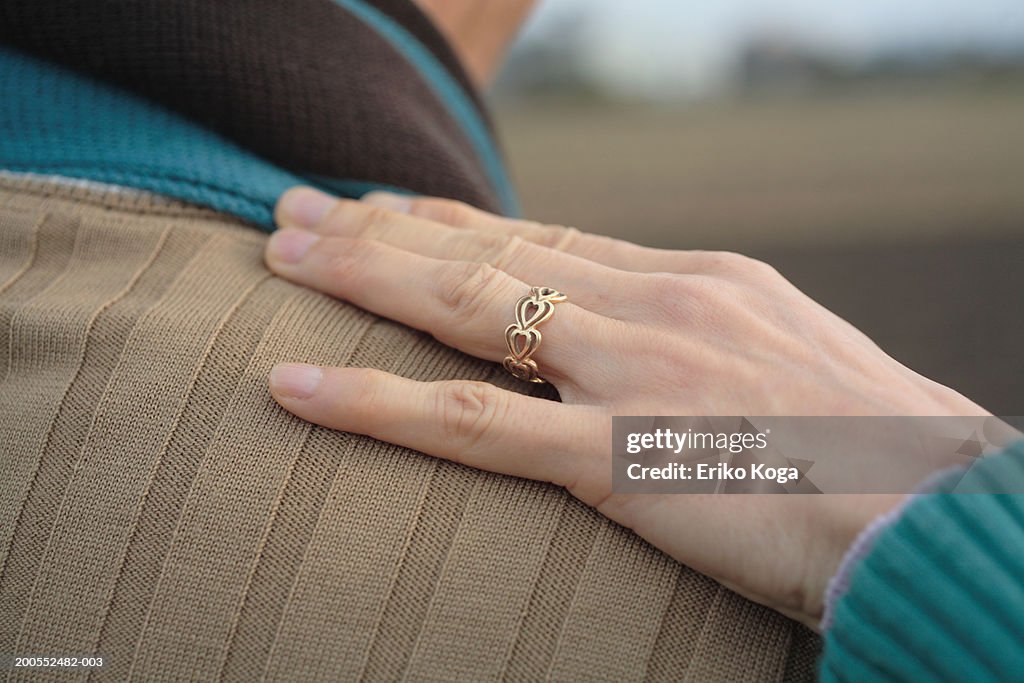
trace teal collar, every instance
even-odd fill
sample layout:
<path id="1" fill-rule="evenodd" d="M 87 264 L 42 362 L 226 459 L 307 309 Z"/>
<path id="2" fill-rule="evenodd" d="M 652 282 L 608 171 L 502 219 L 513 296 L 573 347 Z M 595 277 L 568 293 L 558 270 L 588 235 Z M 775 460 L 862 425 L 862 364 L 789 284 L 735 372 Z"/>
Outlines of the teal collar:
<path id="1" fill-rule="evenodd" d="M 279 167 L 182 116 L 125 91 L 0 44 L 0 168 L 11 171 L 61 175 L 138 188 L 173 197 L 239 216 L 268 230 L 273 230 L 272 207 L 284 189 L 297 184 L 310 184 L 342 196 L 356 197 L 378 188 L 403 193 L 409 189 L 385 186 L 357 179 L 302 176 Z M 386 39 L 411 62 L 465 132 L 506 214 L 518 215 L 517 199 L 490 131 L 464 90 L 426 47 L 390 17 L 359 0 L 335 0 Z"/>

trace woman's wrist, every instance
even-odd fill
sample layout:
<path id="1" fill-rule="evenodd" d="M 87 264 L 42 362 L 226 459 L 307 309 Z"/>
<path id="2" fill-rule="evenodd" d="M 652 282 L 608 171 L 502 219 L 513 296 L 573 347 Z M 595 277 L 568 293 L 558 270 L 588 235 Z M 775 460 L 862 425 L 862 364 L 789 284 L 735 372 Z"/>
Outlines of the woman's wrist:
<path id="1" fill-rule="evenodd" d="M 870 553 L 875 541 L 882 532 L 897 521 L 912 497 L 908 497 L 894 508 L 878 516 L 868 524 L 854 540 L 845 553 L 836 572 L 828 582 L 823 597 L 823 609 L 818 631 L 824 632 L 829 629 L 833 621 L 835 604 L 849 589 L 851 575 L 855 567 Z"/>
<path id="2" fill-rule="evenodd" d="M 1016 550 L 1024 546 L 1024 497 L 1017 495 L 1024 490 L 1024 442 L 1017 442 L 998 454 L 979 459 L 967 470 L 946 470 L 930 478 L 920 487 L 931 495 L 915 495 L 893 520 L 874 535 L 869 552 L 849 566 L 849 584 L 832 600 L 821 674 L 823 680 L 1017 680 L 1024 664 L 1019 635 L 1024 627 L 1024 597 L 1019 578 L 1024 572 L 1024 556 Z"/>
<path id="3" fill-rule="evenodd" d="M 870 554 L 878 537 L 887 529 L 898 521 L 909 505 L 921 496 L 933 491 L 943 482 L 964 472 L 963 466 L 955 466 L 934 472 L 915 487 L 914 491 L 897 502 L 887 510 L 877 515 L 867 523 L 846 548 L 837 568 L 826 584 L 822 597 L 822 611 L 817 631 L 826 632 L 833 623 L 835 605 L 849 589 L 852 574 L 858 565 Z"/>

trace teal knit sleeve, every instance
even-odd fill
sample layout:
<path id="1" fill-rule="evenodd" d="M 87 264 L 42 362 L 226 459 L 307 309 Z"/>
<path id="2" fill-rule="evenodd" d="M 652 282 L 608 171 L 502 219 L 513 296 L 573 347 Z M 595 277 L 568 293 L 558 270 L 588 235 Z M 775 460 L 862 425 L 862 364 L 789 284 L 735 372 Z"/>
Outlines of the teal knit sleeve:
<path id="1" fill-rule="evenodd" d="M 958 493 L 962 491 L 1024 491 L 1024 443 L 1018 443 L 1003 453 L 980 460 L 956 486 L 957 494 L 949 493 L 952 483 L 909 504 L 899 519 L 878 536 L 869 554 L 852 570 L 849 589 L 836 603 L 832 625 L 825 635 L 825 649 L 819 669 L 822 682 L 875 681 L 1024 681 L 1024 493 Z"/>

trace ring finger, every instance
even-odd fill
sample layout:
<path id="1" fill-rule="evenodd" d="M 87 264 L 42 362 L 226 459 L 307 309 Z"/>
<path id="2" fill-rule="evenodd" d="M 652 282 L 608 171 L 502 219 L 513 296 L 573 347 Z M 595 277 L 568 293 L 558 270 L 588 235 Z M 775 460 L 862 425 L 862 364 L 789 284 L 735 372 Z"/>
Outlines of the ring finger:
<path id="1" fill-rule="evenodd" d="M 438 259 L 418 255 L 377 241 L 325 236 L 302 230 L 280 230 L 270 238 L 265 257 L 270 268 L 282 277 L 348 301 L 367 310 L 427 332 L 445 344 L 484 359 L 500 361 L 508 355 L 503 329 L 514 320 L 515 303 L 530 291 L 530 286 L 488 264 Z M 568 302 L 555 304 L 554 313 L 541 328 L 545 341 L 537 346 L 534 358 L 542 374 L 562 390 L 561 381 L 567 380 L 577 387 L 588 385 L 587 368 L 601 365 L 603 331 L 616 322 Z M 586 359 L 578 349 L 587 348 Z"/>

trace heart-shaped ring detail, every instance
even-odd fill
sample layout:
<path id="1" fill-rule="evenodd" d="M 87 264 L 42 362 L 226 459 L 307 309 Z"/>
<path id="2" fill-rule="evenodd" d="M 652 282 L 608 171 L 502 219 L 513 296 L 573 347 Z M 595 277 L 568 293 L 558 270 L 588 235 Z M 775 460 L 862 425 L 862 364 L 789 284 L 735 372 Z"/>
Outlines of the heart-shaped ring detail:
<path id="1" fill-rule="evenodd" d="M 503 367 L 516 378 L 523 381 L 537 383 L 545 381 L 538 376 L 538 369 L 536 364 L 533 360 L 519 361 L 511 357 L 506 357 L 503 362 Z"/>
<path id="2" fill-rule="evenodd" d="M 553 313 L 554 305 L 549 301 L 544 300 L 538 301 L 528 297 L 523 297 L 517 304 L 515 314 L 518 327 L 524 329 L 533 327 L 548 319 Z"/>
<path id="3" fill-rule="evenodd" d="M 558 303 L 566 301 L 568 297 L 555 289 L 547 287 L 535 287 L 531 289 L 531 294 L 535 299 L 540 300 L 550 301 L 554 303 Z"/>
<path id="4" fill-rule="evenodd" d="M 541 334 L 538 330 L 532 329 L 521 329 L 516 325 L 511 325 L 506 328 L 505 335 L 506 344 L 510 354 L 514 360 L 521 361 L 530 357 L 536 351 L 540 344 L 541 340 Z"/>
<path id="5" fill-rule="evenodd" d="M 537 363 L 530 358 L 539 348 L 542 338 L 541 333 L 535 328 L 553 315 L 554 304 L 568 300 L 565 295 L 549 287 L 532 287 L 529 295 L 519 299 L 515 308 L 516 323 L 508 326 L 505 331 L 505 340 L 510 355 L 503 360 L 503 365 L 507 371 L 520 380 L 537 383 L 544 383 L 544 379 L 540 377 Z"/>

